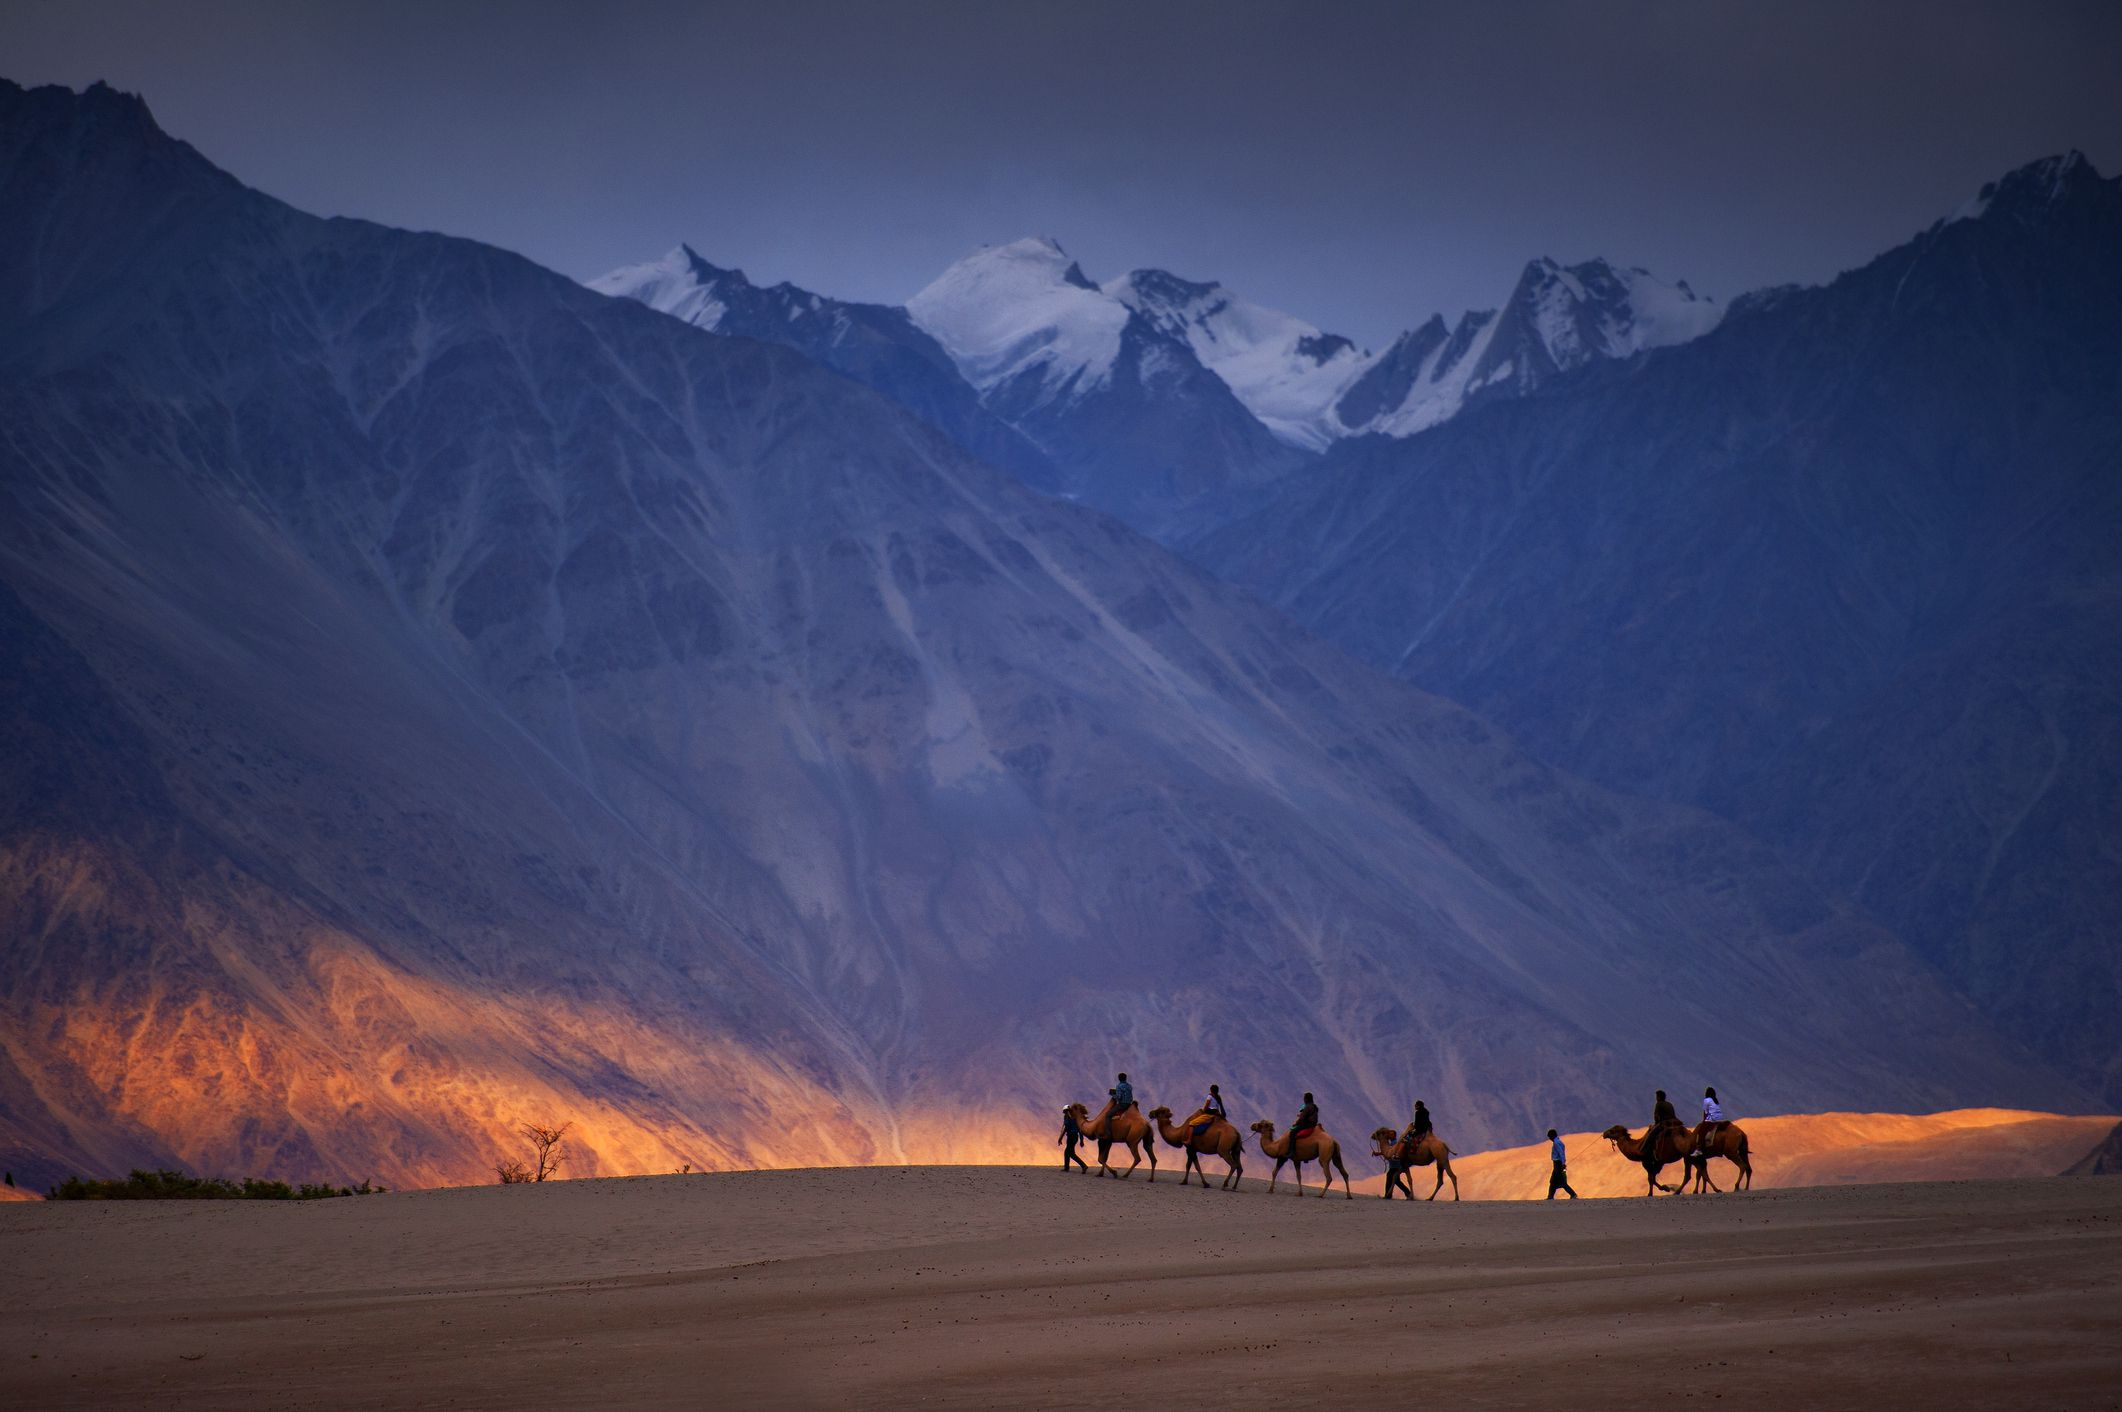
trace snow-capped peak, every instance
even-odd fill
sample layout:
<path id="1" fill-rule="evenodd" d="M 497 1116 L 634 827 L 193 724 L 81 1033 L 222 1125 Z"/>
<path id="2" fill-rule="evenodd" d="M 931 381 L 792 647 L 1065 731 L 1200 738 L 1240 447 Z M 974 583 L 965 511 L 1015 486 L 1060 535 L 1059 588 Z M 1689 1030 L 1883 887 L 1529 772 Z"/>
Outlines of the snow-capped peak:
<path id="1" fill-rule="evenodd" d="M 1722 318 L 1721 306 L 1694 293 L 1685 282 L 1667 284 L 1639 268 L 1622 268 L 1597 259 L 1567 266 L 1545 257 L 1528 263 L 1503 310 L 1470 313 L 1448 331 L 1438 319 L 1401 339 L 1357 379 L 1335 405 L 1335 419 L 1345 431 L 1407 436 L 1447 420 L 1478 399 L 1532 390 L 1548 378 L 1598 360 L 1626 358 L 1646 350 L 1685 342 L 1709 332 Z"/>
<path id="2" fill-rule="evenodd" d="M 1188 343 L 1201 363 L 1218 375 L 1242 403 L 1281 440 L 1308 449 L 1321 449 L 1337 435 L 1331 409 L 1349 384 L 1372 363 L 1372 355 L 1291 315 L 1246 301 L 1219 284 L 1190 281 L 1161 270 L 1148 268 L 1109 282 L 1104 291 L 1141 315 L 1162 332 Z"/>
<path id="3" fill-rule="evenodd" d="M 1049 384 L 1085 391 L 1109 378 L 1130 313 L 1126 306 L 1097 288 L 1052 238 L 1026 238 L 1003 245 L 982 247 L 960 259 L 906 304 L 907 313 L 949 353 L 969 381 L 982 392 L 1034 370 Z"/>
<path id="4" fill-rule="evenodd" d="M 1544 257 L 1528 264 L 1516 298 L 1526 301 L 1538 339 L 1558 370 L 1567 370 L 1599 358 L 1625 358 L 1648 349 L 1687 342 L 1711 330 L 1723 316 L 1716 302 L 1697 296 L 1685 281 L 1667 285 L 1639 267 L 1618 268 L 1601 258 L 1566 267 Z"/>
<path id="5" fill-rule="evenodd" d="M 588 282 L 587 287 L 609 296 L 629 298 L 708 330 L 716 329 L 727 312 L 732 292 L 752 287 L 742 271 L 714 266 L 683 242 L 658 260 L 625 267 Z"/>

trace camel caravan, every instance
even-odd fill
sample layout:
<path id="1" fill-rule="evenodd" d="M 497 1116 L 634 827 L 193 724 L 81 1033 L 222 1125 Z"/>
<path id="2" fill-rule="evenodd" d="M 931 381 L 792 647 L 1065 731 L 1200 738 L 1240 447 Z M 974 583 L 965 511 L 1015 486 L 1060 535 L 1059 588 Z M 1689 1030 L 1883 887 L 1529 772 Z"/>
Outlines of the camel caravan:
<path id="1" fill-rule="evenodd" d="M 1243 1176 L 1246 1135 L 1230 1119 L 1217 1084 L 1184 1122 L 1173 1123 L 1173 1109 L 1163 1105 L 1142 1113 L 1124 1071 L 1096 1116 L 1080 1101 L 1063 1108 L 1062 1169 L 1091 1170 L 1075 1149 L 1085 1140 L 1097 1143 L 1097 1176 L 1127 1179 L 1148 1160 L 1151 1183 L 1157 1179 L 1159 1141 L 1184 1153 L 1183 1186 L 1198 1176 L 1205 1191 L 1210 1181 L 1200 1159 L 1213 1156 L 1225 1166 L 1219 1189 L 1237 1190 Z M 1645 1168 L 1648 1195 L 1723 1191 L 1709 1178 L 1709 1160 L 1722 1157 L 1738 1170 L 1733 1190 L 1749 1190 L 1753 1178 L 1746 1132 L 1724 1116 L 1714 1088 L 1705 1090 L 1702 1120 L 1692 1128 L 1681 1122 L 1663 1090 L 1656 1092 L 1652 1122 L 1639 1138 L 1623 1125 L 1610 1126 L 1602 1135 L 1625 1160 Z M 1285 1165 L 1292 1166 L 1297 1192 L 1304 1195 L 1304 1165 L 1316 1163 L 1321 1174 L 1320 1198 L 1330 1194 L 1337 1174 L 1346 1199 L 1354 1198 L 1340 1144 L 1322 1127 L 1312 1093 L 1306 1093 L 1296 1119 L 1285 1134 L 1267 1119 L 1250 1124 L 1261 1155 L 1274 1161 L 1267 1191 L 1275 1192 Z M 1435 1168 L 1435 1184 L 1424 1200 L 1434 1200 L 1448 1180 L 1456 1202 L 1460 1189 L 1450 1161 L 1454 1150 L 1436 1135 L 1426 1104 L 1418 1099 L 1408 1128 L 1379 1127 L 1371 1134 L 1372 1154 L 1386 1166 L 1385 1199 L 1416 1197 L 1408 1174 L 1416 1168 Z M 1547 1199 L 1577 1193 L 1568 1186 L 1566 1148 L 1556 1130 L 1548 1129 L 1553 1167 Z M 1658 1181 L 1660 1172 L 1677 1164 L 1684 1175 L 1677 1186 Z M 1124 1172 L 1111 1165 L 1113 1151 L 1125 1146 L 1130 1160 Z"/>

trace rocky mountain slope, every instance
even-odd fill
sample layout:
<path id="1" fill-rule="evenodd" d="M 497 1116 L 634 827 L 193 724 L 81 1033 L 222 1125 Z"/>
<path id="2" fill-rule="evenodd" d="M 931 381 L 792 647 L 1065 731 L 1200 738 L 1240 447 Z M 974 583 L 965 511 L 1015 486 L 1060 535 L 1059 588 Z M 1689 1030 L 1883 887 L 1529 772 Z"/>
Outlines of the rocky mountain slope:
<path id="1" fill-rule="evenodd" d="M 977 459 L 1009 471 L 1032 486 L 1053 493 L 1062 489 L 1055 464 L 1020 434 L 987 411 L 948 354 L 902 308 L 837 300 L 782 283 L 765 288 L 751 283 L 740 270 L 716 267 L 682 244 L 660 260 L 621 269 L 591 282 L 589 287 L 609 296 L 631 298 L 703 329 L 787 346 L 886 395 L 961 445 Z"/>
<path id="2" fill-rule="evenodd" d="M 1009 1149 L 1124 1066 L 1154 1102 L 1220 1082 L 1241 1112 L 1281 1115 L 1303 1087 L 1352 1127 L 1425 1094 L 1468 1140 L 1594 1121 L 1706 1066 L 1772 1104 L 2073 1102 L 2073 1088 L 2002 1041 L 1898 942 L 1701 813 L 1609 795 L 1535 763 L 1467 712 L 1382 677 L 1102 515 L 1037 496 L 877 394 L 782 347 L 706 332 L 471 242 L 300 214 L 220 173 L 122 94 L 0 87 L 0 957 L 0 1153 L 22 1181 L 164 1160 L 207 1170 L 424 1182 L 481 1180 L 524 1118 L 575 1122 L 575 1173 L 981 1156 Z"/>
<path id="3" fill-rule="evenodd" d="M 1705 338 L 1625 364 L 1594 365 L 1508 407 L 1477 408 L 1420 437 L 1347 443 L 1266 509 L 1194 546 L 1202 560 L 1377 664 L 1494 718 L 1542 757 L 1627 791 L 1709 807 L 1789 849 L 1827 886 L 1846 889 L 1955 978 L 1986 1012 L 2108 1096 L 2122 1098 L 2122 784 L 2122 302 L 2122 188 L 2073 153 L 2011 172 L 1956 216 L 1828 286 L 1751 298 Z"/>

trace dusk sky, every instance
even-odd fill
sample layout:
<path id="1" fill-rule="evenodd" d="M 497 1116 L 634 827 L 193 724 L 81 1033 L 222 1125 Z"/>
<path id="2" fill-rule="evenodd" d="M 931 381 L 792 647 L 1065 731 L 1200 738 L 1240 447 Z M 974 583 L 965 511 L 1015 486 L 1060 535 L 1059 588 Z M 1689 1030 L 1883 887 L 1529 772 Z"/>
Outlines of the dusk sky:
<path id="1" fill-rule="evenodd" d="M 307 209 L 478 237 L 584 278 L 688 242 L 714 261 L 846 297 L 901 302 L 967 249 L 1028 234 L 1054 235 L 1098 280 L 1150 264 L 1210 279 L 1376 346 L 1425 316 L 1498 303 L 1529 256 L 1612 257 L 1723 298 L 1768 283 L 1822 280 L 1911 235 L 2010 166 L 2075 146 L 2111 175 L 2122 162 L 2122 4 L 1647 4 L 1636 5 L 962 4 L 170 4 L 13 0 L 0 11 L 0 75 L 22 83 L 109 81 L 144 95 L 163 125 L 245 180 Z"/>

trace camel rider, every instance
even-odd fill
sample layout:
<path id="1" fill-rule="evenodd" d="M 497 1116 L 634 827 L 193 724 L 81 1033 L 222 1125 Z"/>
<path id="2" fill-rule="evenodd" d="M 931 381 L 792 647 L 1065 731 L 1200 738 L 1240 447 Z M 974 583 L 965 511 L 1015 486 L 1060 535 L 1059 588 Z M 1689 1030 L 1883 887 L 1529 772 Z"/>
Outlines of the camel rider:
<path id="1" fill-rule="evenodd" d="M 1191 1121 L 1192 1137 L 1199 1139 L 1217 1120 L 1227 1120 L 1227 1111 L 1218 1086 L 1211 1083 L 1206 1098 Z"/>
<path id="2" fill-rule="evenodd" d="M 1701 1148 L 1708 1139 L 1721 1130 L 1726 1120 L 1714 1087 L 1707 1087 L 1702 1102 L 1702 1123 L 1697 1132 L 1697 1151 Z"/>
<path id="3" fill-rule="evenodd" d="M 1112 1111 L 1115 1116 L 1126 1111 L 1134 1106 L 1135 1100 L 1132 1087 L 1125 1072 L 1121 1072 L 1118 1076 L 1116 1087 L 1112 1091 Z"/>
<path id="4" fill-rule="evenodd" d="M 1656 1091 L 1652 1124 L 1643 1141 L 1642 1151 L 1646 1159 L 1654 1158 L 1655 1154 L 1655 1143 L 1658 1136 L 1664 1129 L 1681 1127 L 1675 1108 L 1668 1099 L 1665 1091 L 1661 1089 Z"/>
<path id="5" fill-rule="evenodd" d="M 1418 1097 L 1415 1101 L 1415 1117 L 1407 1126 L 1407 1132 L 1401 1135 L 1401 1152 L 1407 1161 L 1413 1161 L 1415 1150 L 1422 1148 L 1422 1139 L 1435 1132 L 1430 1122 L 1430 1108 Z"/>
<path id="6" fill-rule="evenodd" d="M 1292 1159 L 1296 1157 L 1296 1143 L 1299 1138 L 1316 1130 L 1319 1125 L 1319 1111 L 1312 1092 L 1306 1092 L 1299 1112 L 1291 1127 L 1289 1152 Z"/>

